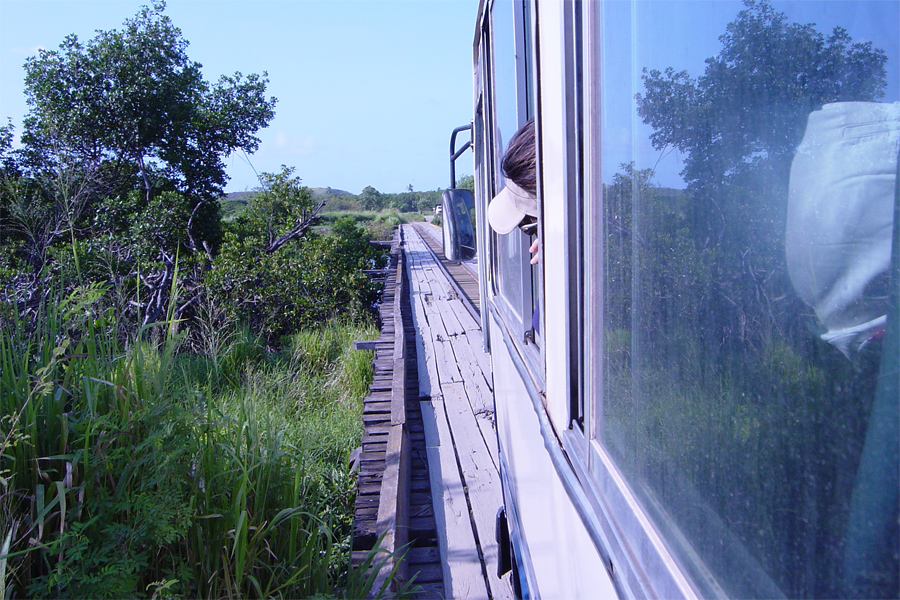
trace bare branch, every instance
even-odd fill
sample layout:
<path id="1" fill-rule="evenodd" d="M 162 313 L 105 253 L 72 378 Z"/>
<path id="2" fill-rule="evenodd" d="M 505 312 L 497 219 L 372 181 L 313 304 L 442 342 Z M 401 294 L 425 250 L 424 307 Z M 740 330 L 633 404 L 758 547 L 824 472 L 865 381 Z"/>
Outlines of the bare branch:
<path id="1" fill-rule="evenodd" d="M 315 221 L 320 210 L 324 207 L 326 201 L 324 198 L 315 209 L 310 212 L 308 216 L 298 222 L 297 225 L 288 232 L 271 242 L 263 252 L 269 254 L 273 253 L 288 242 L 294 239 L 299 239 L 305 232 Z"/>

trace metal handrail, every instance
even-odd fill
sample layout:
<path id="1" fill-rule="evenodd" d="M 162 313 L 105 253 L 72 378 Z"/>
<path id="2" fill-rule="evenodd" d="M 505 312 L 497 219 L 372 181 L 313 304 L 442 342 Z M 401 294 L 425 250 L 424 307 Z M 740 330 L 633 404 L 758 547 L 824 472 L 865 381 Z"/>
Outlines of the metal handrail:
<path id="1" fill-rule="evenodd" d="M 470 123 L 467 125 L 461 126 L 454 129 L 451 134 L 450 145 L 450 176 L 451 182 L 450 189 L 454 189 L 456 187 L 455 164 L 456 159 L 472 146 L 472 142 L 471 138 L 458 150 L 455 149 L 456 143 L 456 138 L 457 134 L 463 131 L 472 131 L 472 124 Z"/>

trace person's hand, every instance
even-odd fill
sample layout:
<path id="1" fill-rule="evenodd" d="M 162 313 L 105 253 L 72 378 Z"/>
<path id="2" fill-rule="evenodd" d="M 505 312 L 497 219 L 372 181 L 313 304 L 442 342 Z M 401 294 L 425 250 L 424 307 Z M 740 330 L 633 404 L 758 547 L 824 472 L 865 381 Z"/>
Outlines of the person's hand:
<path id="1" fill-rule="evenodd" d="M 531 257 L 530 264 L 535 265 L 539 264 L 539 257 L 538 253 L 539 247 L 539 241 L 536 237 L 529 249 L 529 252 L 534 255 Z"/>

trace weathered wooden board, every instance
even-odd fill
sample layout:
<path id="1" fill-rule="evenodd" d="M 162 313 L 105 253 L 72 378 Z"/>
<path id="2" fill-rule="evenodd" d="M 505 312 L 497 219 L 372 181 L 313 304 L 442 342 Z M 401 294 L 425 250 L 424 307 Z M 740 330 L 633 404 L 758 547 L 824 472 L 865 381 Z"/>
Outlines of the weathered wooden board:
<path id="1" fill-rule="evenodd" d="M 381 547 L 397 557 L 401 556 L 400 549 L 406 545 L 409 538 L 409 513 L 408 490 L 410 462 L 409 443 L 404 424 L 400 423 L 392 426 L 387 445 L 384 475 L 381 488 L 377 514 L 376 533 L 381 540 Z M 393 564 L 389 563 L 384 567 L 376 580 L 376 589 L 380 588 L 380 583 L 390 576 Z M 407 564 L 402 560 L 396 568 L 396 575 L 404 582 L 407 578 Z"/>
<path id="2" fill-rule="evenodd" d="M 473 346 L 472 342 L 481 343 L 466 331 L 466 334 L 456 336 L 447 344 L 451 349 L 455 368 L 458 372 L 452 374 L 454 378 L 458 376 L 466 387 L 465 400 L 469 403 L 471 412 L 475 415 L 477 424 L 496 469 L 498 469 L 499 461 L 497 454 L 495 431 L 493 425 L 493 404 L 491 387 L 475 355 L 483 352 L 479 345 Z M 445 332 L 453 330 L 459 325 L 456 320 L 459 310 L 453 311 L 451 306 L 444 306 L 440 300 L 437 304 Z M 431 319 L 432 324 L 437 320 Z"/>
<path id="3" fill-rule="evenodd" d="M 509 597 L 509 582 L 497 578 L 498 548 L 495 538 L 495 521 L 497 510 L 502 504 L 502 493 L 499 474 L 486 449 L 474 416 L 464 398 L 464 390 L 456 384 L 445 389 L 444 398 L 444 406 L 452 434 L 458 462 L 462 475 L 479 544 L 486 569 L 487 579 L 494 597 Z"/>
<path id="4" fill-rule="evenodd" d="M 422 316 L 417 313 L 420 336 L 425 349 L 425 354 L 429 354 L 427 340 L 432 339 L 434 359 L 434 365 L 439 383 L 463 381 L 467 389 L 467 396 L 495 468 L 499 465 L 493 425 L 493 407 L 490 375 L 485 375 L 484 366 L 490 362 L 481 348 L 481 332 L 447 281 L 446 276 L 428 278 L 423 274 L 432 272 L 415 266 L 427 262 L 424 254 L 419 254 L 417 261 L 410 261 L 410 282 L 412 290 L 430 291 L 425 295 L 431 300 L 421 308 Z"/>
<path id="5" fill-rule="evenodd" d="M 420 391 L 427 389 L 432 402 L 422 402 L 427 452 L 432 482 L 432 494 L 444 567 L 444 579 L 448 597 L 480 597 L 489 590 L 492 598 L 512 598 L 508 577 L 501 580 L 496 577 L 498 547 L 494 539 L 494 518 L 502 502 L 493 419 L 491 382 L 489 372 L 489 358 L 483 353 L 480 328 L 421 240 L 409 235 L 407 244 L 410 291 L 417 337 Z"/>
<path id="6" fill-rule="evenodd" d="M 427 448 L 434 500 L 435 519 L 442 559 L 443 577 L 447 598 L 488 598 L 481 559 L 471 523 L 468 505 L 463 489 L 463 484 L 456 462 L 450 430 L 442 401 L 422 402 L 422 415 L 426 430 Z"/>

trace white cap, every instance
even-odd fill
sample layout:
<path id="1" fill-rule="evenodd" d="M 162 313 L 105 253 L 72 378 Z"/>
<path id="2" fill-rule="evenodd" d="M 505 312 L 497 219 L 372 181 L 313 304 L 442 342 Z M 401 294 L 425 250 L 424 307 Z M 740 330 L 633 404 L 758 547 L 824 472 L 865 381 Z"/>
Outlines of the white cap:
<path id="1" fill-rule="evenodd" d="M 488 216 L 491 227 L 499 234 L 507 234 L 514 230 L 527 214 L 536 218 L 538 214 L 536 197 L 515 184 L 511 179 L 507 179 L 505 187 L 489 203 Z"/>

